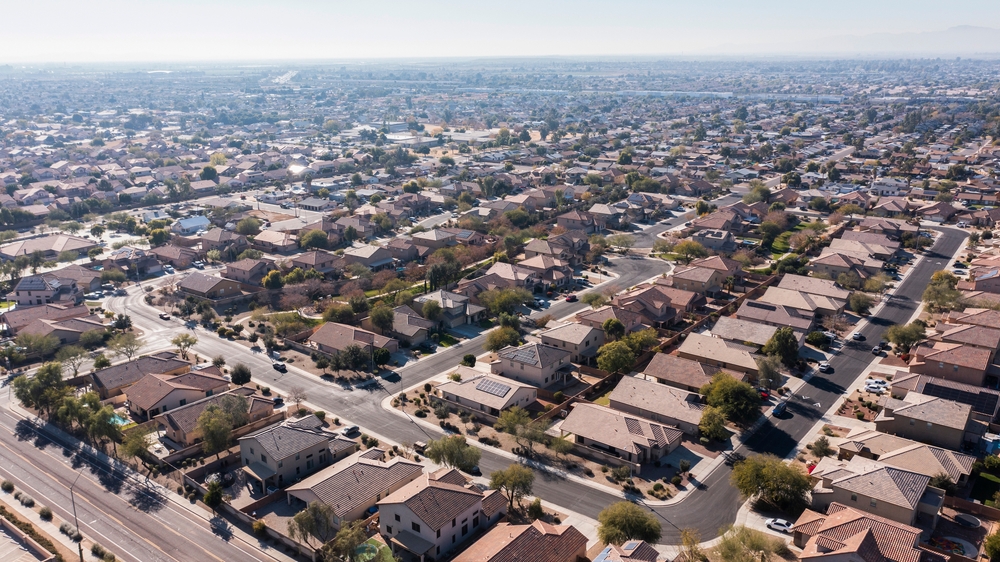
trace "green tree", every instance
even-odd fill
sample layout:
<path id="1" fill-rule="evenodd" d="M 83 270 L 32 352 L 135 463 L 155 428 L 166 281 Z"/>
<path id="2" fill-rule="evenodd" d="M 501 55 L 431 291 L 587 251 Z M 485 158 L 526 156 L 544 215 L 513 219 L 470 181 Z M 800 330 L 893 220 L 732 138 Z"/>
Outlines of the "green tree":
<path id="1" fill-rule="evenodd" d="M 616 341 L 625 335 L 625 327 L 622 322 L 615 318 L 609 318 L 602 323 L 602 328 L 605 333 L 606 338 L 611 341 Z"/>
<path id="2" fill-rule="evenodd" d="M 78 375 L 80 367 L 87 357 L 87 351 L 81 347 L 74 345 L 71 345 L 60 348 L 56 355 L 56 360 L 60 362 L 64 367 L 68 367 L 72 370 L 73 378 Z"/>
<path id="3" fill-rule="evenodd" d="M 118 269 L 108 269 L 101 272 L 101 279 L 102 283 L 109 283 L 118 284 L 126 282 L 126 274 L 122 271 Z"/>
<path id="4" fill-rule="evenodd" d="M 137 337 L 134 333 L 127 332 L 118 334 L 110 339 L 107 344 L 108 348 L 117 355 L 125 356 L 127 360 L 131 361 L 133 357 L 146 343 Z"/>
<path id="5" fill-rule="evenodd" d="M 252 375 L 251 370 L 248 366 L 242 363 L 238 363 L 231 369 L 231 382 L 236 385 L 245 385 L 251 382 Z"/>
<path id="6" fill-rule="evenodd" d="M 428 300 L 423 302 L 420 311 L 421 315 L 426 319 L 432 321 L 437 321 L 441 314 L 442 310 L 440 303 L 434 300 Z"/>
<path id="7" fill-rule="evenodd" d="M 236 225 L 235 231 L 239 234 L 246 236 L 254 236 L 260 233 L 260 228 L 262 224 L 260 220 L 253 217 L 248 217 L 239 221 Z"/>
<path id="8" fill-rule="evenodd" d="M 170 234 L 166 229 L 155 229 L 150 231 L 148 235 L 151 245 L 155 246 L 159 246 L 165 244 L 169 240 Z"/>
<path id="9" fill-rule="evenodd" d="M 344 524 L 338 531 L 331 545 L 333 553 L 340 557 L 343 560 L 350 562 L 358 562 L 372 560 L 368 554 L 358 554 L 358 548 L 368 539 L 364 521 L 359 520 Z"/>
<path id="10" fill-rule="evenodd" d="M 889 327 L 886 333 L 886 339 L 902 350 L 908 350 L 925 338 L 926 328 L 922 323 L 916 321 L 909 324 L 903 325 L 896 324 Z"/>
<path id="11" fill-rule="evenodd" d="M 996 532 L 988 536 L 985 540 L 983 546 L 984 546 L 984 550 L 988 557 L 992 560 L 1000 559 L 1000 532 Z"/>
<path id="12" fill-rule="evenodd" d="M 218 405 L 209 405 L 198 418 L 196 427 L 202 435 L 202 450 L 205 455 L 220 454 L 229 447 L 232 437 L 233 424 L 229 416 Z"/>
<path id="13" fill-rule="evenodd" d="M 608 506 L 599 513 L 598 518 L 599 523 L 598 532 L 599 541 L 609 544 L 620 545 L 631 540 L 640 540 L 655 544 L 660 539 L 662 532 L 660 523 L 653 514 L 633 503 L 625 501 L 621 501 Z"/>
<path id="14" fill-rule="evenodd" d="M 519 505 L 524 496 L 531 495 L 534 476 L 534 472 L 529 468 L 520 464 L 511 464 L 508 468 L 501 470 L 495 471 L 491 474 L 490 483 L 490 488 L 501 492 L 509 500 L 509 508 L 513 511 L 515 502 Z"/>
<path id="15" fill-rule="evenodd" d="M 719 372 L 713 376 L 711 382 L 701 389 L 701 393 L 705 395 L 708 404 L 721 410 L 727 419 L 736 423 L 745 424 L 756 420 L 760 413 L 760 397 L 758 393 L 751 385 L 737 380 L 727 373 Z"/>
<path id="16" fill-rule="evenodd" d="M 481 457 L 481 452 L 478 448 L 468 445 L 464 436 L 458 435 L 453 435 L 430 441 L 425 450 L 425 455 L 435 463 L 469 472 L 478 464 Z"/>
<path id="17" fill-rule="evenodd" d="M 479 293 L 478 297 L 480 301 L 489 311 L 493 316 L 497 316 L 501 313 L 514 314 L 523 305 L 532 300 L 532 294 L 525 289 L 519 288 L 511 288 L 493 289 Z"/>
<path id="18" fill-rule="evenodd" d="M 96 238 L 100 238 L 106 230 L 104 226 L 100 225 L 93 225 L 90 230 L 91 235 Z"/>
<path id="19" fill-rule="evenodd" d="M 651 327 L 643 330 L 631 332 L 621 340 L 625 342 L 636 356 L 640 354 L 644 351 L 656 345 L 659 341 L 657 331 Z"/>
<path id="20" fill-rule="evenodd" d="M 952 309 L 957 307 L 962 297 L 962 293 L 956 289 L 959 279 L 948 271 L 937 271 L 933 275 L 922 296 L 922 300 L 928 304 L 934 309 L 943 311 Z"/>
<path id="21" fill-rule="evenodd" d="M 87 423 L 87 431 L 91 438 L 97 443 L 102 446 L 108 441 L 113 442 L 116 455 L 117 453 L 117 443 L 121 438 L 121 432 L 117 414 L 112 406 L 108 405 L 100 408 L 92 413 Z"/>
<path id="22" fill-rule="evenodd" d="M 122 458 L 129 459 L 133 459 L 138 463 L 145 465 L 145 461 L 150 443 L 148 439 L 150 432 L 149 428 L 138 427 L 132 429 L 123 435 L 122 442 L 119 453 Z"/>
<path id="23" fill-rule="evenodd" d="M 188 350 L 198 343 L 198 339 L 194 334 L 182 333 L 171 339 L 171 344 L 175 346 L 182 357 L 182 358 L 187 359 L 187 354 Z"/>
<path id="24" fill-rule="evenodd" d="M 780 372 L 781 366 L 781 362 L 780 358 L 774 355 L 767 355 L 765 356 L 756 356 L 755 361 L 758 367 L 758 385 L 765 388 L 770 389 L 780 385 L 781 381 L 781 376 Z"/>
<path id="25" fill-rule="evenodd" d="M 40 367 L 33 377 L 29 378 L 25 375 L 20 375 L 13 380 L 12 385 L 15 398 L 26 407 L 33 408 L 41 412 L 44 417 L 49 417 L 55 407 L 70 393 L 62 378 L 62 365 L 58 362 L 49 362 Z"/>
<path id="26" fill-rule="evenodd" d="M 758 498 L 764 502 L 781 509 L 791 509 L 806 504 L 806 495 L 811 488 L 809 477 L 796 466 L 786 464 L 777 456 L 755 454 L 736 464 L 731 475 L 731 483 L 747 498 Z"/>
<path id="27" fill-rule="evenodd" d="M 223 500 L 222 495 L 222 483 L 216 479 L 208 483 L 207 488 L 202 500 L 205 505 L 211 508 L 214 516 L 217 507 L 221 505 Z"/>
<path id="28" fill-rule="evenodd" d="M 595 310 L 603 306 L 607 303 L 607 298 L 599 293 L 593 292 L 589 292 L 581 296 L 580 300 L 590 306 Z"/>
<path id="29" fill-rule="evenodd" d="M 519 446 L 523 449 L 526 456 L 532 456 L 534 451 L 534 445 L 545 441 L 546 437 L 541 427 L 533 422 L 529 413 L 522 408 L 516 406 L 502 412 L 494 426 L 496 430 L 512 435 Z"/>
<path id="30" fill-rule="evenodd" d="M 94 359 L 93 365 L 94 369 L 103 369 L 111 366 L 112 364 L 110 360 L 103 353 L 99 353 Z"/>
<path id="31" fill-rule="evenodd" d="M 378 328 L 383 335 L 388 331 L 392 330 L 394 321 L 394 313 L 392 309 L 384 305 L 380 305 L 371 310 L 369 319 L 375 328 Z"/>
<path id="32" fill-rule="evenodd" d="M 557 437 L 550 440 L 548 447 L 558 456 L 567 454 L 574 449 L 574 443 L 565 437 Z"/>
<path id="33" fill-rule="evenodd" d="M 610 245 L 624 252 L 630 249 L 635 243 L 635 239 L 633 236 L 626 234 L 616 234 L 607 237 L 607 240 Z"/>
<path id="34" fill-rule="evenodd" d="M 775 331 L 775 332 L 762 349 L 765 354 L 778 356 L 786 366 L 791 367 L 797 363 L 799 358 L 799 348 L 798 341 L 790 327 L 782 327 Z"/>
<path id="35" fill-rule="evenodd" d="M 701 435 L 711 440 L 722 441 L 726 440 L 730 434 L 726 427 L 726 418 L 724 413 L 720 408 L 709 406 L 703 409 L 699 424 L 699 430 Z"/>
<path id="36" fill-rule="evenodd" d="M 520 341 L 520 335 L 518 331 L 509 327 L 500 327 L 491 331 L 487 335 L 486 342 L 484 348 L 490 351 L 495 352 L 508 346 L 516 346 Z"/>
<path id="37" fill-rule="evenodd" d="M 299 244 L 303 250 L 314 249 L 323 249 L 327 248 L 328 242 L 327 234 L 321 230 L 308 230 L 300 235 Z"/>
<path id="38" fill-rule="evenodd" d="M 684 240 L 674 245 L 674 252 L 682 257 L 686 263 L 690 263 L 693 259 L 706 257 L 708 254 L 707 250 L 698 242 L 691 240 Z"/>
<path id="39" fill-rule="evenodd" d="M 273 290 L 282 288 L 284 284 L 280 271 L 276 270 L 272 270 L 262 279 L 262 284 L 264 288 Z"/>
<path id="40" fill-rule="evenodd" d="M 199 176 L 202 180 L 218 181 L 218 173 L 216 168 L 212 166 L 205 166 L 200 173 Z"/>
<path id="41" fill-rule="evenodd" d="M 864 293 L 855 291 L 848 297 L 848 303 L 852 311 L 863 316 L 868 314 L 875 301 L 871 296 Z"/>
<path id="42" fill-rule="evenodd" d="M 44 358 L 51 356 L 58 348 L 60 343 L 58 338 L 52 335 L 44 334 L 34 334 L 26 332 L 21 332 L 15 339 L 16 346 L 24 348 L 26 354 L 30 356 L 33 355 Z"/>
<path id="43" fill-rule="evenodd" d="M 335 537 L 336 531 L 333 522 L 336 515 L 332 506 L 319 501 L 313 501 L 304 509 L 295 515 L 288 523 L 288 534 L 294 540 L 300 540 L 311 546 L 312 538 L 319 540 L 321 544 L 325 544 Z"/>
<path id="44" fill-rule="evenodd" d="M 606 372 L 613 373 L 623 372 L 631 368 L 635 361 L 635 355 L 627 343 L 622 341 L 618 341 L 605 344 L 598 349 L 597 359 L 598 367 Z"/>

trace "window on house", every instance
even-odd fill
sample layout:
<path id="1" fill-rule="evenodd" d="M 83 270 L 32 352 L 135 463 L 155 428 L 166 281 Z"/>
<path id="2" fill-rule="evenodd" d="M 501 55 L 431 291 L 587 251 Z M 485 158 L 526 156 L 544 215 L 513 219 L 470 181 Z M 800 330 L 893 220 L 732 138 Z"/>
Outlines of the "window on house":
<path id="1" fill-rule="evenodd" d="M 943 362 L 939 362 L 939 368 L 944 368 L 944 364 Z"/>
<path id="2" fill-rule="evenodd" d="M 261 455 L 261 461 L 265 463 L 267 462 L 267 458 L 266 455 L 262 454 Z"/>
<path id="3" fill-rule="evenodd" d="M 877 502 L 875 499 L 871 499 L 870 502 L 870 507 L 874 508 L 877 507 Z"/>
<path id="4" fill-rule="evenodd" d="M 394 517 L 395 521 L 399 522 L 401 519 L 399 514 L 395 514 Z"/>
<path id="5" fill-rule="evenodd" d="M 468 526 L 467 524 L 462 526 L 462 536 L 465 536 L 468 532 Z"/>
<path id="6" fill-rule="evenodd" d="M 386 527 L 387 531 L 387 534 L 390 535 L 392 534 L 392 526 L 388 526 Z"/>
<path id="7" fill-rule="evenodd" d="M 413 531 L 418 533 L 421 531 L 421 527 L 418 523 L 414 522 L 411 522 L 411 527 Z"/>
<path id="8" fill-rule="evenodd" d="M 456 519 L 453 518 L 452 523 L 452 527 L 455 527 L 457 523 L 456 524 Z"/>
<path id="9" fill-rule="evenodd" d="M 436 538 L 440 538 L 441 534 L 441 533 L 440 529 L 436 531 Z"/>
<path id="10" fill-rule="evenodd" d="M 255 455 L 255 452 L 253 448 L 250 448 L 250 453 L 251 455 Z"/>
<path id="11" fill-rule="evenodd" d="M 283 461 L 279 461 L 278 466 L 279 468 L 283 467 Z"/>
<path id="12" fill-rule="evenodd" d="M 478 527 L 479 523 L 479 517 L 477 514 L 473 519 L 472 526 L 473 524 L 473 528 L 474 528 Z"/>
<path id="13" fill-rule="evenodd" d="M 927 428 L 932 428 L 933 426 L 932 422 L 927 422 Z"/>
<path id="14" fill-rule="evenodd" d="M 300 454 L 297 453 L 295 457 L 295 460 L 299 460 L 300 458 Z"/>

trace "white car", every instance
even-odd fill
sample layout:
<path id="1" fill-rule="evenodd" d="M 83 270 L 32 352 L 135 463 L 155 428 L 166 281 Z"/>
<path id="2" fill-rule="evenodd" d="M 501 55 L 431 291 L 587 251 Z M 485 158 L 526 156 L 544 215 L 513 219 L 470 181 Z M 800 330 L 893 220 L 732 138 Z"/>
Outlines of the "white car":
<path id="1" fill-rule="evenodd" d="M 865 380 L 864 384 L 867 386 L 877 386 L 886 387 L 890 384 L 886 380 L 869 378 Z"/>
<path id="2" fill-rule="evenodd" d="M 866 392 L 876 394 L 880 394 L 885 391 L 885 387 L 880 385 L 866 385 L 864 388 Z"/>
<path id="3" fill-rule="evenodd" d="M 790 533 L 792 528 L 792 524 L 784 519 L 768 518 L 765 523 L 768 528 L 784 533 Z"/>
<path id="4" fill-rule="evenodd" d="M 831 370 L 831 365 L 827 362 L 821 362 L 818 366 L 818 370 L 823 373 L 825 373 Z"/>

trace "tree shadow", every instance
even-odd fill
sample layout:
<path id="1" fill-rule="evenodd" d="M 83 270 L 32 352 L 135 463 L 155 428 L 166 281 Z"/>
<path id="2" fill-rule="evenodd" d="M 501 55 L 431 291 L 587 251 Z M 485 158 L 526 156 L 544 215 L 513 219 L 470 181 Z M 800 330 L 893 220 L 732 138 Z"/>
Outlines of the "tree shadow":
<path id="1" fill-rule="evenodd" d="M 160 511 L 165 506 L 166 498 L 160 489 L 152 486 L 147 481 L 143 484 L 134 484 L 130 487 L 127 502 L 141 512 L 150 513 Z"/>
<path id="2" fill-rule="evenodd" d="M 210 526 L 212 533 L 218 536 L 223 540 L 227 542 L 233 538 L 234 534 L 233 528 L 229 521 L 219 515 L 215 515 L 210 521 Z"/>

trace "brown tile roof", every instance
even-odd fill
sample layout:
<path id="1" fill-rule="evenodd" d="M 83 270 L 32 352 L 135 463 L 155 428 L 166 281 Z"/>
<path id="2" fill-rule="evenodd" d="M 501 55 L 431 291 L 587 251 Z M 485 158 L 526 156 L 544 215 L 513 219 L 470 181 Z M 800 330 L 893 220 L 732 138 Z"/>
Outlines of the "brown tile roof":
<path id="1" fill-rule="evenodd" d="M 251 419 L 273 411 L 273 402 L 269 399 L 256 395 L 253 388 L 239 387 L 232 390 L 210 396 L 169 411 L 156 417 L 164 425 L 175 431 L 180 431 L 186 434 L 194 430 L 197 424 L 197 419 L 209 405 L 218 404 L 222 397 L 229 395 L 243 396 L 249 402 L 248 413 Z"/>
<path id="2" fill-rule="evenodd" d="M 465 487 L 465 478 L 455 469 L 443 469 L 435 473 L 425 474 L 389 495 L 378 503 L 379 505 L 394 504 L 404 504 L 414 513 L 415 517 L 435 531 L 441 529 L 459 514 L 484 501 L 484 494 L 479 489 Z M 458 483 L 459 478 L 463 483 Z"/>
<path id="3" fill-rule="evenodd" d="M 129 403 L 145 410 L 149 409 L 172 392 L 179 389 L 204 391 L 225 386 L 229 383 L 221 377 L 190 372 L 179 375 L 171 375 L 153 374 L 147 375 L 131 386 L 125 392 Z"/>
<path id="4" fill-rule="evenodd" d="M 704 406 L 700 401 L 699 395 L 637 377 L 625 376 L 612 391 L 609 398 L 613 407 L 619 403 L 649 412 L 656 412 L 668 417 L 672 420 L 678 420 L 697 425 L 700 421 Z"/>
<path id="5" fill-rule="evenodd" d="M 567 525 L 555 526 L 539 520 L 529 525 L 512 525 L 508 523 L 501 523 L 497 525 L 466 550 L 454 558 L 454 562 L 576 562 L 578 556 L 586 552 L 587 538 L 573 526 Z"/>
<path id="6" fill-rule="evenodd" d="M 313 335 L 309 337 L 309 341 L 341 350 L 350 345 L 358 345 L 366 349 L 369 344 L 374 341 L 375 348 L 385 348 L 392 339 L 356 327 L 332 322 L 326 322 Z"/>
<path id="7" fill-rule="evenodd" d="M 623 546 L 613 545 L 607 546 L 594 560 L 594 562 L 657 562 L 660 558 L 659 552 L 652 546 L 644 541 L 628 541 Z"/>
<path id="8" fill-rule="evenodd" d="M 59 304 L 46 304 L 41 306 L 21 307 L 5 312 L 0 317 L 15 333 L 20 329 L 39 319 L 56 320 L 78 317 L 90 316 L 90 309 L 84 304 L 77 305 Z"/>
<path id="9" fill-rule="evenodd" d="M 800 558 L 804 560 L 820 559 L 828 555 L 840 559 L 847 553 L 855 552 L 866 562 L 920 562 L 921 551 L 916 548 L 921 530 L 833 502 L 829 507 L 825 516 L 810 510 L 804 511 L 793 527 L 794 531 L 806 535 L 808 540 Z"/>
<path id="10" fill-rule="evenodd" d="M 599 405 L 587 403 L 577 403 L 561 425 L 561 430 L 617 449 L 639 455 L 640 448 L 663 448 L 681 439 L 683 435 L 679 429 Z"/>
<path id="11" fill-rule="evenodd" d="M 729 371 L 706 365 L 693 360 L 687 359 L 664 353 L 656 353 L 642 373 L 662 380 L 669 381 L 679 385 L 691 388 L 698 388 L 710 382 L 713 375 L 720 370 L 733 374 L 738 380 L 742 380 L 743 374 Z"/>
<path id="12" fill-rule="evenodd" d="M 190 369 L 190 363 L 177 359 L 175 354 L 168 352 L 147 356 L 142 356 L 130 361 L 95 371 L 91 376 L 97 386 L 112 389 L 134 383 L 149 374 L 161 374 L 175 371 L 179 369 Z"/>

